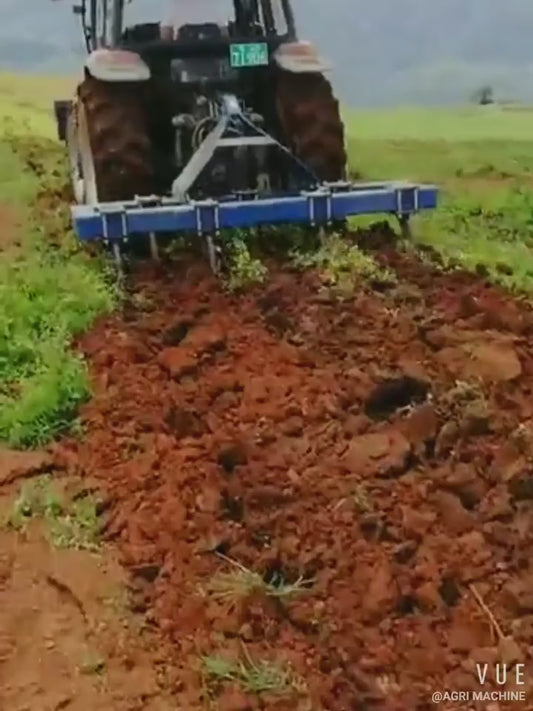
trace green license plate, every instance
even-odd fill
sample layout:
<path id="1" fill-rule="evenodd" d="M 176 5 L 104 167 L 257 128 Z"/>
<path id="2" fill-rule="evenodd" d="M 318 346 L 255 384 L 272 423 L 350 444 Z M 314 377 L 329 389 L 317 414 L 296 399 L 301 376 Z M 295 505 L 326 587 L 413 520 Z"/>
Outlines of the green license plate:
<path id="1" fill-rule="evenodd" d="M 241 44 L 234 44 L 230 45 L 230 58 L 231 66 L 235 68 L 258 66 L 264 66 L 268 65 L 269 61 L 268 45 L 265 43 L 245 43 Z"/>

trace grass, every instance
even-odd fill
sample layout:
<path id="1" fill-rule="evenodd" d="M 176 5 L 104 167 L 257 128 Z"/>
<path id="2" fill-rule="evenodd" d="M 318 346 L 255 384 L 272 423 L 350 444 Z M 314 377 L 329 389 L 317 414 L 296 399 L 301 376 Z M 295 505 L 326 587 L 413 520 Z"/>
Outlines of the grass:
<path id="1" fill-rule="evenodd" d="M 389 109 L 345 111 L 344 118 L 350 129 L 360 140 L 388 140 L 392 138 L 399 141 L 413 140 L 446 141 L 457 143 L 498 140 L 506 143 L 510 139 L 529 143 L 531 134 L 528 128 L 531 116 L 530 112 L 497 105 L 482 107 L 473 105 L 461 107 L 442 108 L 400 107 Z"/>
<path id="2" fill-rule="evenodd" d="M 31 174 L 7 142 L 0 143 L 0 190 L 4 202 L 14 206 L 21 221 L 20 234 L 21 248 L 12 255 L 0 257 L 0 439 L 12 446 L 21 447 L 40 446 L 69 427 L 79 405 L 89 394 L 85 364 L 69 347 L 72 337 L 87 328 L 98 315 L 114 307 L 116 295 L 100 265 L 89 261 L 69 245 L 67 229 L 61 238 L 65 246 L 52 245 L 48 240 L 50 234 L 66 227 L 68 205 L 39 205 L 39 191 L 49 182 L 62 179 L 51 175 L 62 167 L 58 163 L 59 146 L 48 153 L 50 164 L 44 167 L 44 176 L 40 181 Z"/>
<path id="3" fill-rule="evenodd" d="M 291 671 L 279 663 L 266 660 L 253 661 L 248 654 L 244 660 L 235 661 L 220 655 L 202 656 L 204 671 L 209 680 L 219 682 L 236 682 L 246 692 L 257 694 L 267 693 L 278 695 L 285 695 L 304 692 L 302 682 L 295 677 Z"/>
<path id="4" fill-rule="evenodd" d="M 53 138 L 57 135 L 54 123 L 53 100 L 69 99 L 73 94 L 76 81 L 76 77 L 35 76 L 5 72 L 0 72 L 0 122 L 6 118 L 10 119 L 14 127 L 24 133 L 29 129 L 32 135 L 49 138 Z"/>
<path id="5" fill-rule="evenodd" d="M 293 598 L 306 592 L 314 581 L 305 579 L 301 577 L 293 583 L 288 583 L 280 576 L 275 576 L 267 581 L 259 574 L 246 568 L 239 563 L 223 556 L 223 559 L 231 563 L 234 569 L 229 572 L 219 572 L 201 589 L 204 594 L 221 601 L 234 599 L 245 598 L 256 593 L 280 600 L 285 600 Z"/>
<path id="6" fill-rule="evenodd" d="M 402 108 L 390 111 L 347 112 L 346 118 L 351 168 L 371 180 L 402 178 L 436 183 L 441 189 L 441 206 L 435 212 L 417 218 L 415 224 L 415 239 L 417 243 L 431 246 L 440 252 L 446 263 L 458 263 L 472 270 L 483 264 L 492 280 L 519 292 L 530 292 L 533 288 L 533 254 L 531 250 L 533 219 L 533 139 L 529 124 L 530 112 L 498 107 L 470 107 L 446 110 Z M 353 222 L 364 225 L 369 221 L 361 218 Z"/>
<path id="7" fill-rule="evenodd" d="M 27 482 L 23 484 L 8 517 L 7 524 L 15 530 L 23 530 L 29 521 L 36 518 L 43 519 L 46 525 L 49 540 L 56 548 L 72 548 L 80 550 L 96 550 L 99 545 L 99 521 L 97 511 L 97 502 L 95 498 L 88 495 L 70 502 L 63 497 L 56 487 L 51 477 L 43 476 Z"/>
<path id="8" fill-rule="evenodd" d="M 0 142 L 0 194 L 2 202 L 18 208 L 25 208 L 35 196 L 36 182 L 32 175 L 25 170 L 20 161 L 10 148 L 7 143 Z"/>

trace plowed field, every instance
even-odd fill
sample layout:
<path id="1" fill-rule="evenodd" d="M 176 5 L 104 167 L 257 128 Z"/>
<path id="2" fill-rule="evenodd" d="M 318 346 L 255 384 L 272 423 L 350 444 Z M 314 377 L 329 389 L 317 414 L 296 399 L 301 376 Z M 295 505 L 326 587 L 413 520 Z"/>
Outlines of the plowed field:
<path id="1" fill-rule="evenodd" d="M 200 264 L 137 271 L 131 284 L 138 297 L 120 315 L 102 321 L 78 343 L 90 364 L 95 396 L 82 411 L 84 438 L 64 441 L 55 448 L 56 465 L 72 474 L 95 477 L 107 495 L 106 536 L 116 542 L 132 577 L 136 608 L 170 641 L 178 671 L 175 690 L 179 709 L 197 708 L 215 698 L 223 709 L 430 709 L 432 691 L 484 692 L 495 689 L 495 665 L 507 663 L 507 689 L 521 694 L 514 703 L 494 700 L 442 702 L 441 708 L 530 708 L 524 700 L 531 691 L 530 647 L 533 636 L 532 500 L 533 412 L 533 313 L 524 305 L 466 272 L 443 273 L 384 244 L 377 257 L 398 275 L 398 285 L 378 292 L 366 286 L 340 302 L 324 289 L 316 275 L 277 269 L 267 286 L 240 296 L 228 296 Z M 200 684 L 199 659 L 210 654 L 241 661 L 248 666 L 270 659 L 290 670 L 272 693 L 256 695 L 234 682 Z M 248 573 L 260 574 L 266 585 L 240 585 Z M 488 664 L 484 685 L 477 677 Z"/>

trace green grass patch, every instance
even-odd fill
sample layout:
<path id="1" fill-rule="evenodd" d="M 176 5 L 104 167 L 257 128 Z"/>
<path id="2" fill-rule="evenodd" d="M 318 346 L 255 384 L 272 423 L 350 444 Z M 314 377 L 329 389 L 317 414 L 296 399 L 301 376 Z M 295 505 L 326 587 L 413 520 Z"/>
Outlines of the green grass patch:
<path id="1" fill-rule="evenodd" d="M 56 134 L 56 129 L 53 103 L 55 99 L 70 99 L 73 95 L 77 77 L 44 76 L 37 76 L 8 72 L 0 72 L 0 123 L 7 118 L 15 132 L 23 134 L 30 133 L 35 136 L 54 138 Z"/>
<path id="2" fill-rule="evenodd" d="M 52 246 L 48 239 L 49 232 L 67 224 L 68 204 L 59 203 L 44 210 L 39 208 L 38 193 L 49 181 L 58 180 L 45 172 L 40 182 L 28 172 L 21 161 L 5 143 L 0 143 L 0 184 L 7 188 L 4 194 L 11 205 L 15 205 L 22 222 L 20 248 L 0 258 L 0 439 L 12 446 L 25 447 L 41 445 L 69 426 L 80 402 L 89 395 L 84 362 L 69 347 L 72 337 L 89 326 L 97 315 L 114 308 L 116 294 L 100 264 L 91 261 L 68 245 L 64 248 Z M 69 233 L 67 229 L 61 237 L 68 244 Z M 28 210 L 23 204 L 33 205 Z"/>
<path id="3" fill-rule="evenodd" d="M 349 133 L 363 140 L 390 139 L 401 141 L 409 140 L 436 141 L 444 140 L 453 143 L 462 143 L 472 141 L 517 141 L 530 142 L 531 138 L 530 122 L 532 113 L 525 111 L 518 111 L 498 105 L 486 106 L 487 107 L 473 105 L 446 108 L 402 107 L 368 110 L 345 110 L 343 114 Z"/>
<path id="4" fill-rule="evenodd" d="M 483 267 L 492 281 L 499 283 L 512 290 L 530 292 L 533 288 L 533 193 L 528 189 L 521 187 L 511 187 L 498 190 L 487 191 L 483 194 L 455 196 L 445 195 L 442 207 L 433 215 L 422 218 L 416 233 L 416 243 L 432 246 L 440 252 L 446 263 L 457 263 L 472 271 Z"/>
<path id="5" fill-rule="evenodd" d="M 457 141 L 442 139 L 372 139 L 362 140 L 355 132 L 348 135 L 349 163 L 352 170 L 362 173 L 365 178 L 373 180 L 405 179 L 433 182 L 454 188 L 458 191 L 487 190 L 497 187 L 503 182 L 522 178 L 525 182 L 533 180 L 533 143 L 513 140 Z"/>
<path id="6" fill-rule="evenodd" d="M 245 660 L 235 661 L 220 655 L 202 656 L 204 671 L 209 680 L 217 682 L 237 682 L 245 692 L 257 694 L 289 695 L 304 692 L 304 685 L 302 681 L 296 678 L 294 674 L 280 663 L 263 660 L 254 661 L 247 655 Z"/>
<path id="7" fill-rule="evenodd" d="M 42 518 L 46 525 L 48 538 L 55 547 L 62 548 L 72 548 L 80 550 L 97 550 L 99 543 L 99 534 L 100 526 L 97 510 L 98 501 L 92 496 L 85 496 L 70 502 L 59 492 L 51 477 L 46 475 L 24 483 L 13 505 L 7 521 L 8 526 L 18 531 L 23 530 L 29 521 L 36 518 Z"/>
<path id="8" fill-rule="evenodd" d="M 527 292 L 533 291 L 533 254 L 531 250 L 533 233 L 533 138 L 529 126 L 530 113 L 509 111 L 501 107 L 472 107 L 463 109 L 438 110 L 432 109 L 401 109 L 385 111 L 347 113 L 348 140 L 351 170 L 360 172 L 367 180 L 403 179 L 436 183 L 441 190 L 440 205 L 437 210 L 414 219 L 414 244 L 430 245 L 440 253 L 445 264 L 458 264 L 472 271 L 483 265 L 490 279 L 512 290 Z M 366 226 L 372 219 L 360 218 L 351 221 L 354 226 Z"/>
<path id="9" fill-rule="evenodd" d="M 21 162 L 6 143 L 0 142 L 0 199 L 2 203 L 17 207 L 25 207 L 35 197 L 36 183 L 35 178 L 25 170 Z M 4 225 L 1 229 L 6 229 Z"/>

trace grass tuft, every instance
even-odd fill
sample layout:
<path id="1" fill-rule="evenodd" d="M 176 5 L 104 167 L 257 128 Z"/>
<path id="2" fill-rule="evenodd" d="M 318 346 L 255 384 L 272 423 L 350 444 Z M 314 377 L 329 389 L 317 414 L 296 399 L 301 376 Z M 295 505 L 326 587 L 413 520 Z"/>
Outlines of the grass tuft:
<path id="1" fill-rule="evenodd" d="M 237 682 L 244 691 L 256 694 L 267 693 L 279 695 L 286 695 L 303 692 L 303 684 L 291 671 L 278 663 L 265 660 L 253 661 L 247 653 L 246 660 L 234 661 L 219 655 L 206 656 L 202 657 L 202 661 L 206 675 L 211 680 L 221 682 Z"/>
<path id="2" fill-rule="evenodd" d="M 50 542 L 57 548 L 71 548 L 79 550 L 97 550 L 99 546 L 99 536 L 100 524 L 97 512 L 97 500 L 92 496 L 86 496 L 69 503 L 57 490 L 51 477 L 46 475 L 24 483 L 13 505 L 7 521 L 8 526 L 18 531 L 23 530 L 29 521 L 36 518 L 42 518 L 46 525 Z"/>
<path id="3" fill-rule="evenodd" d="M 293 583 L 288 583 L 280 576 L 275 576 L 267 581 L 259 574 L 246 568 L 239 563 L 228 558 L 220 556 L 234 566 L 234 570 L 227 572 L 219 572 L 201 589 L 202 593 L 220 601 L 245 598 L 257 593 L 281 600 L 287 600 L 306 593 L 315 581 L 301 577 Z"/>

